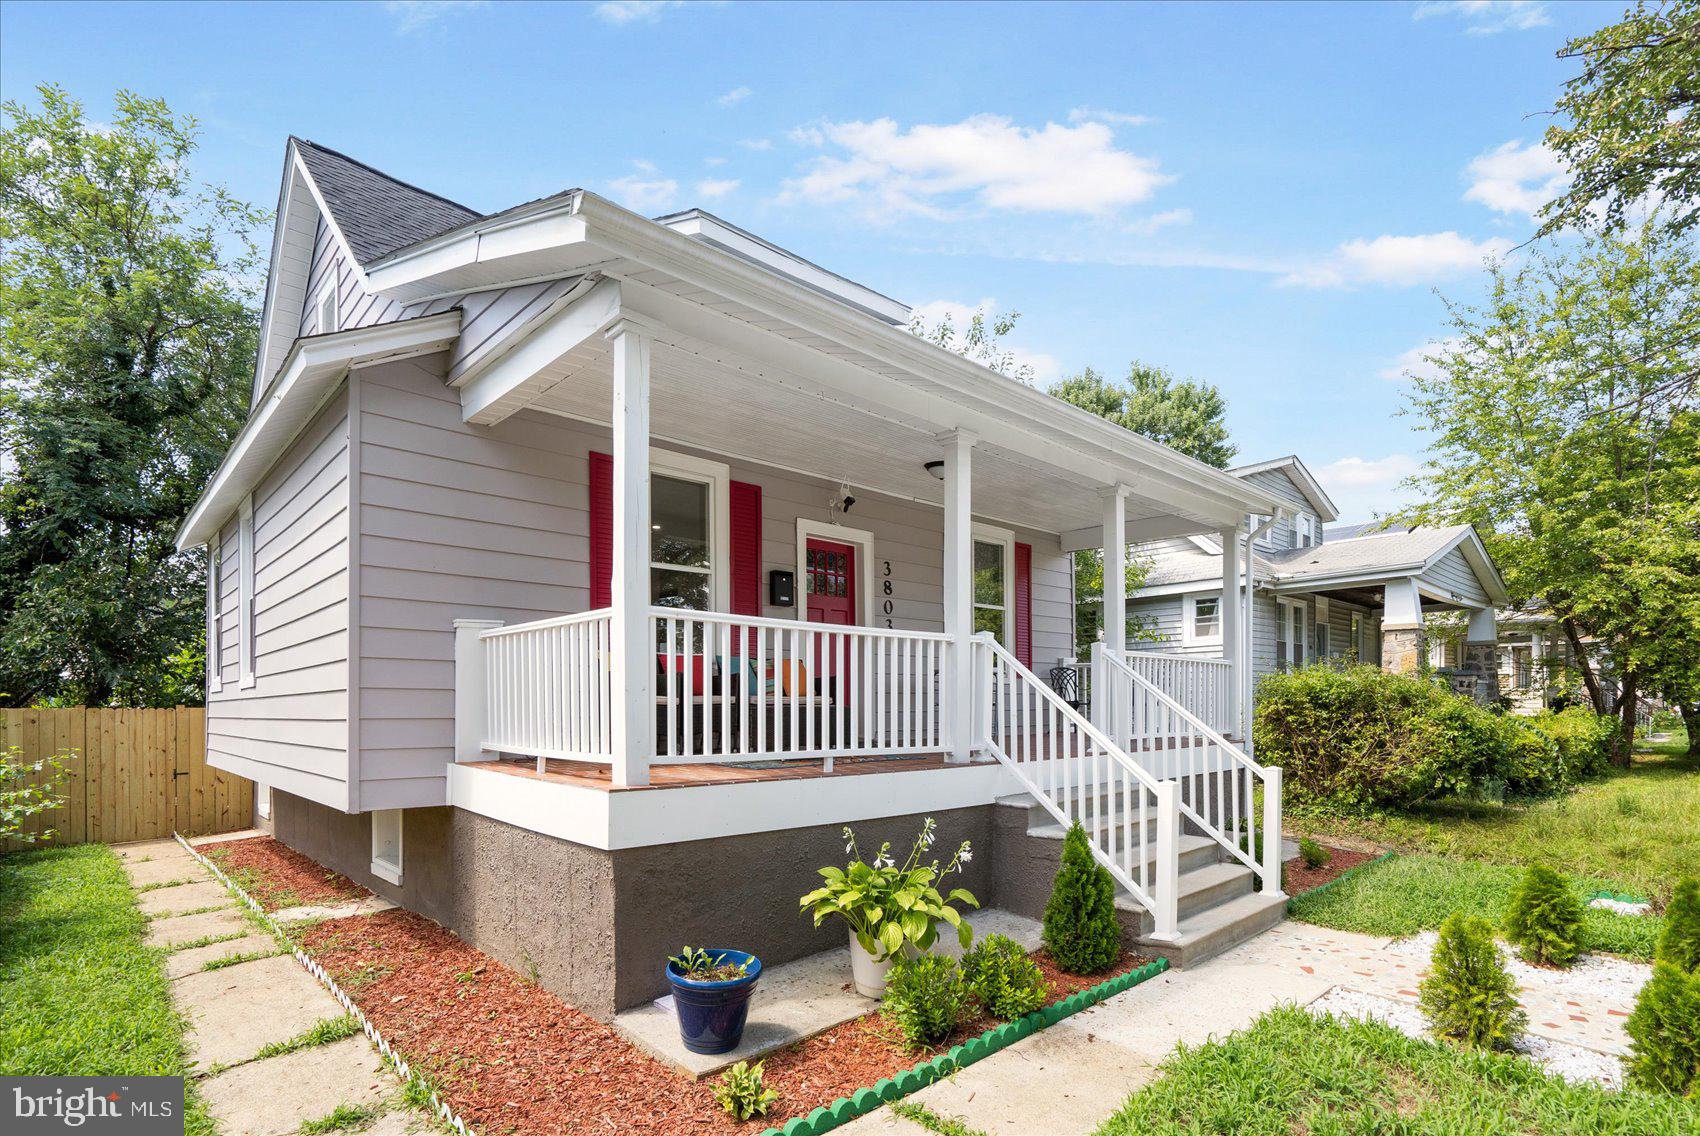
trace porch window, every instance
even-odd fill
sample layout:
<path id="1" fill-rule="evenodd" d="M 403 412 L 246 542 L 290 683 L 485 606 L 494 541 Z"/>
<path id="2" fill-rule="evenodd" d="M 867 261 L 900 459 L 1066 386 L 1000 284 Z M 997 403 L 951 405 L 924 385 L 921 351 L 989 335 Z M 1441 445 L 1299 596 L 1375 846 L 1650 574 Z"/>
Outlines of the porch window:
<path id="1" fill-rule="evenodd" d="M 1221 642 L 1221 630 L 1220 596 L 1188 596 L 1186 602 L 1186 618 L 1184 626 L 1183 643 L 1187 646 Z"/>
<path id="2" fill-rule="evenodd" d="M 1002 543 L 977 539 L 974 543 L 974 632 L 989 631 L 1000 644 L 1008 646 L 1007 630 L 1009 609 L 1008 565 L 1006 554 L 1007 546 Z"/>
<path id="3" fill-rule="evenodd" d="M 1331 644 L 1331 625 L 1319 622 L 1316 628 L 1316 650 L 1318 659 L 1326 659 L 1332 657 Z"/>
<path id="4" fill-rule="evenodd" d="M 651 600 L 656 606 L 694 610 L 710 610 L 712 602 L 713 566 L 710 484 L 651 473 Z"/>

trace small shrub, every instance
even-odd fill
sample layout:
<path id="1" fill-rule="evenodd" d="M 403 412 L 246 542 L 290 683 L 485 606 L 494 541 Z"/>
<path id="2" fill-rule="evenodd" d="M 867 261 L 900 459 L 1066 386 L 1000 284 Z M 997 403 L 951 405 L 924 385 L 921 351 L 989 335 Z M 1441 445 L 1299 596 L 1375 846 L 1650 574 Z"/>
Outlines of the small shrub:
<path id="1" fill-rule="evenodd" d="M 1327 866 L 1332 861 L 1332 854 L 1327 848 L 1309 837 L 1301 837 L 1298 844 L 1301 861 L 1306 868 L 1314 871 Z"/>
<path id="2" fill-rule="evenodd" d="M 1018 943 L 1003 935 L 993 934 L 979 940 L 962 961 L 963 975 L 970 989 L 989 1014 L 1009 1022 L 1041 1008 L 1046 1002 L 1048 991 L 1041 969 Z"/>
<path id="3" fill-rule="evenodd" d="M 1583 906 L 1563 877 L 1548 867 L 1536 865 L 1528 868 L 1509 901 L 1504 928 L 1507 940 L 1517 947 L 1526 961 L 1539 965 L 1569 967 L 1582 948 L 1583 928 Z"/>
<path id="4" fill-rule="evenodd" d="M 912 1047 L 933 1046 L 946 1039 L 961 1021 L 969 995 L 968 986 L 956 961 L 946 956 L 929 954 L 897 960 L 888 972 L 882 1008 Z"/>
<path id="5" fill-rule="evenodd" d="M 1491 924 L 1483 918 L 1455 913 L 1443 922 L 1432 958 L 1430 972 L 1419 987 L 1421 1005 L 1437 1034 L 1483 1049 L 1507 1049 L 1526 1024 L 1526 1016 L 1516 1000 L 1516 987 L 1500 960 Z"/>
<path id="6" fill-rule="evenodd" d="M 1700 974 L 1687 974 L 1670 962 L 1655 962 L 1653 977 L 1642 988 L 1633 1011 L 1624 1026 L 1630 1038 L 1629 1075 L 1632 1084 L 1651 1090 L 1682 1094 L 1694 1092 L 1700 1085 Z"/>
<path id="7" fill-rule="evenodd" d="M 778 1098 L 779 1093 L 764 1086 L 764 1063 L 758 1062 L 752 1067 L 745 1061 L 740 1061 L 728 1068 L 712 1089 L 715 1098 L 736 1120 L 743 1121 L 756 1116 L 765 1116 Z"/>
<path id="8" fill-rule="evenodd" d="M 1084 829 L 1076 822 L 1065 837 L 1060 867 L 1044 912 L 1042 940 L 1060 968 L 1074 974 L 1097 974 L 1111 966 L 1121 955 L 1121 931 L 1114 907 L 1115 884 L 1109 873 L 1092 858 Z"/>
<path id="9" fill-rule="evenodd" d="M 1685 877 L 1679 881 L 1664 914 L 1664 927 L 1655 948 L 1655 959 L 1672 964 L 1684 973 L 1691 975 L 1700 974 L 1700 881 L 1692 877 Z"/>

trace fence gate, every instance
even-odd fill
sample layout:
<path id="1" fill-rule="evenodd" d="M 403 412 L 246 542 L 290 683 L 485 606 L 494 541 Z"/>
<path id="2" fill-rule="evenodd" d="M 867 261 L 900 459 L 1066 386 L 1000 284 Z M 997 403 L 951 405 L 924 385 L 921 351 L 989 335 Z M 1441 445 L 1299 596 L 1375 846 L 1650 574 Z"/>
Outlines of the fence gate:
<path id="1" fill-rule="evenodd" d="M 64 803 L 25 822 L 26 832 L 53 831 L 54 836 L 38 844 L 113 843 L 167 836 L 175 830 L 191 836 L 244 829 L 252 824 L 253 782 L 209 766 L 205 758 L 205 710 L 196 706 L 160 709 L 96 708 L 0 709 L 0 747 L 17 747 L 25 763 L 66 752 L 65 774 L 57 790 Z M 6 850 L 30 846 L 16 840 L 2 843 Z"/>

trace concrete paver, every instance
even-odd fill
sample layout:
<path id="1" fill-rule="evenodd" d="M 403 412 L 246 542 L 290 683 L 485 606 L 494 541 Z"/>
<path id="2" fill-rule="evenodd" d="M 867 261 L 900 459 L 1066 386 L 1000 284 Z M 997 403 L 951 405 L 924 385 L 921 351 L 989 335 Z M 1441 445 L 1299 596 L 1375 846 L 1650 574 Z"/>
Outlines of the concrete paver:
<path id="1" fill-rule="evenodd" d="M 251 932 L 254 927 L 237 907 L 199 914 L 159 918 L 150 922 L 147 932 L 147 940 L 150 946 L 169 948 L 210 936 Z"/>
<path id="2" fill-rule="evenodd" d="M 244 937 L 210 945 L 171 952 L 165 957 L 165 970 L 168 978 L 177 979 L 201 971 L 207 963 L 222 958 L 281 949 L 276 939 L 269 935 L 256 931 Z"/>
<path id="3" fill-rule="evenodd" d="M 184 854 L 181 846 L 174 838 L 168 837 L 123 843 L 111 847 L 114 852 L 123 862 L 144 861 L 158 857 L 163 853 L 171 853 Z"/>
<path id="4" fill-rule="evenodd" d="M 222 884 L 212 880 L 160 888 L 137 895 L 137 906 L 143 913 L 156 918 L 175 915 L 214 906 L 233 906 L 236 900 Z"/>
<path id="5" fill-rule="evenodd" d="M 132 886 L 139 888 L 155 888 L 187 881 L 201 881 L 208 877 L 197 861 L 179 849 L 175 854 L 166 852 L 152 859 L 127 861 L 122 864 Z"/>
<path id="6" fill-rule="evenodd" d="M 281 924 L 309 920 L 326 920 L 373 914 L 396 908 L 398 904 L 376 896 L 368 896 L 357 900 L 333 904 L 305 905 L 281 909 L 271 913 L 272 918 Z"/>
<path id="7" fill-rule="evenodd" d="M 290 956 L 283 955 L 183 977 L 173 983 L 174 999 L 190 1021 L 189 1056 L 201 1069 L 251 1060 L 263 1046 L 293 1039 L 324 1019 L 343 1016 L 341 1005 Z"/>
<path id="8" fill-rule="evenodd" d="M 222 1136 L 284 1136 L 297 1131 L 303 1122 L 328 1115 L 341 1104 L 379 1106 L 399 1092 L 400 1084 L 363 1035 L 230 1069 L 200 1083 L 209 1110 L 219 1119 Z"/>

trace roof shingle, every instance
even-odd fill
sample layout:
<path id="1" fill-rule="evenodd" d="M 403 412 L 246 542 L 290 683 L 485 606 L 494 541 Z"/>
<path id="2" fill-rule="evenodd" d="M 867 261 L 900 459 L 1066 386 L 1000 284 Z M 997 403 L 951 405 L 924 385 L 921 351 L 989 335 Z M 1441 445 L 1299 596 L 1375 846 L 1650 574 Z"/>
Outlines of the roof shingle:
<path id="1" fill-rule="evenodd" d="M 336 223 L 362 266 L 395 251 L 480 218 L 481 213 L 386 175 L 338 152 L 296 137 L 296 146 Z"/>

